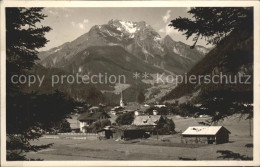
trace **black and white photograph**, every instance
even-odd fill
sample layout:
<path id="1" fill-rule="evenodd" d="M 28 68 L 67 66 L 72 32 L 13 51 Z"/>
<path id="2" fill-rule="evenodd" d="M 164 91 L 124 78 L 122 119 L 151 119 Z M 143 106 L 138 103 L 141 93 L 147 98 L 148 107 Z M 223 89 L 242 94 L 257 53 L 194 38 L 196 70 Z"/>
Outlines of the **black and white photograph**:
<path id="1" fill-rule="evenodd" d="M 151 166 L 166 162 L 171 166 L 176 162 L 192 166 L 192 163 L 212 161 L 224 165 L 228 163 L 259 165 L 259 122 L 259 105 L 256 98 L 259 93 L 259 81 L 256 77 L 259 60 L 259 29 L 259 2 L 255 1 L 230 6 L 226 3 L 206 6 L 201 3 L 191 6 L 187 2 L 177 6 L 168 2 L 125 3 L 131 5 L 123 5 L 118 2 L 95 2 L 100 5 L 90 6 L 94 3 L 83 2 L 69 6 L 59 2 L 55 5 L 36 3 L 16 4 L 12 2 L 1 4 L 1 45 L 1 165 L 40 163 L 48 162 L 50 166 L 54 161 L 69 165 L 71 161 L 75 162 L 80 161 L 80 165 L 97 162 L 120 162 L 122 166 L 132 162 L 150 162 Z"/>

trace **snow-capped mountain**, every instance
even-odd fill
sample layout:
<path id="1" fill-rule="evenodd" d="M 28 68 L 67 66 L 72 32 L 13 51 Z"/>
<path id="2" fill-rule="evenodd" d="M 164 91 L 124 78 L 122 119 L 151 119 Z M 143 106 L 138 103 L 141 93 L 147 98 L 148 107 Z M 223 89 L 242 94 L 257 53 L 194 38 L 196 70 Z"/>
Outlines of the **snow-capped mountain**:
<path id="1" fill-rule="evenodd" d="M 50 67 L 65 68 L 71 64 L 74 57 L 80 53 L 85 54 L 90 54 L 83 51 L 90 47 L 100 47 L 105 46 L 112 49 L 116 46 L 122 47 L 125 51 L 129 53 L 134 57 L 138 58 L 139 60 L 157 68 L 170 71 L 177 74 L 186 72 L 208 52 L 208 49 L 201 46 L 192 49 L 187 45 L 183 43 L 174 41 L 169 35 L 163 38 L 149 25 L 145 21 L 135 22 L 112 19 L 106 24 L 93 26 L 88 33 L 82 35 L 75 40 L 44 52 L 39 53 L 40 63 L 46 67 Z"/>
<path id="2" fill-rule="evenodd" d="M 90 75 L 99 73 L 111 75 L 125 75 L 126 79 L 126 84 L 124 85 L 116 84 L 100 85 L 95 83 L 95 89 L 102 91 L 102 98 L 104 97 L 107 103 L 117 102 L 116 90 L 124 90 L 125 97 L 130 101 L 135 101 L 138 93 L 140 89 L 146 89 L 152 86 L 152 80 L 148 81 L 144 81 L 141 77 L 137 80 L 133 78 L 133 73 L 136 72 L 142 73 L 146 72 L 150 74 L 161 73 L 182 74 L 189 71 L 197 62 L 201 60 L 208 51 L 208 49 L 201 46 L 198 46 L 192 49 L 187 45 L 181 42 L 174 41 L 170 36 L 162 37 L 149 25 L 145 21 L 135 22 L 112 19 L 106 24 L 93 26 L 90 30 L 73 41 L 65 43 L 62 45 L 43 52 L 39 53 L 39 63 L 43 66 L 52 69 L 58 69 L 66 72 L 72 74 L 78 73 L 82 75 L 86 74 Z M 94 93 L 90 91 L 89 93 L 83 93 L 84 97 L 79 95 L 82 94 L 82 90 L 81 86 L 77 86 L 73 92 L 73 97 L 89 99 L 85 97 L 92 97 Z M 101 96 L 97 96 L 97 98 L 101 98 Z M 126 89 L 122 88 L 126 86 Z"/>

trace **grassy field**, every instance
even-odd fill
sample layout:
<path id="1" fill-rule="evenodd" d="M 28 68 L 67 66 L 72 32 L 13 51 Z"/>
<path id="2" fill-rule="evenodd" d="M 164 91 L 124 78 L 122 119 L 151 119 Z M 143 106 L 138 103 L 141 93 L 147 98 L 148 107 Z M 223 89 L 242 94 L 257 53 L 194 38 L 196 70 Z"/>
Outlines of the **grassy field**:
<path id="1" fill-rule="evenodd" d="M 202 160 L 250 160 L 253 156 L 253 148 L 245 146 L 249 144 L 253 144 L 253 138 L 249 136 L 248 128 L 249 130 L 248 120 L 241 120 L 236 116 L 223 121 L 221 124 L 231 131 L 230 142 L 228 143 L 216 145 L 190 145 L 180 143 L 180 134 L 160 136 L 157 141 L 157 136 L 153 136 L 148 139 L 142 139 L 126 141 L 102 140 L 104 141 L 94 140 L 81 140 L 59 139 L 41 139 L 32 143 L 37 145 L 44 144 L 53 143 L 53 146 L 48 149 L 37 152 L 31 152 L 27 154 L 28 158 L 36 159 L 39 158 L 45 160 L 178 160 L 182 159 L 187 160 L 191 159 Z M 196 125 L 201 121 L 206 119 L 204 118 L 178 118 L 173 118 L 176 125 L 176 130 L 185 130 L 187 126 Z"/>
<path id="2" fill-rule="evenodd" d="M 245 117 L 240 118 L 240 115 L 234 115 L 232 116 L 227 118 L 222 121 L 218 122 L 216 125 L 222 125 L 226 128 L 231 132 L 231 136 L 248 136 L 249 134 L 249 120 L 246 120 Z M 210 118 L 186 118 L 174 116 L 170 117 L 172 118 L 176 126 L 176 131 L 182 131 L 182 132 L 188 128 L 190 126 L 202 126 L 198 123 L 201 122 L 203 122 Z M 253 125 L 253 121 L 251 124 Z M 253 132 L 253 129 L 252 130 Z"/>

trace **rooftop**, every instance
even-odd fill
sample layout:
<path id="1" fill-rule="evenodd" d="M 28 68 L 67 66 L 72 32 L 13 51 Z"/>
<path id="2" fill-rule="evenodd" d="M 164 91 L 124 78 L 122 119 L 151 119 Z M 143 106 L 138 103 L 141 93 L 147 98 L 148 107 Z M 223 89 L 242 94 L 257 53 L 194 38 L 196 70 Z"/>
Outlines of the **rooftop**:
<path id="1" fill-rule="evenodd" d="M 141 126 L 129 125 L 124 125 L 120 126 L 107 126 L 104 128 L 98 131 L 112 130 L 111 131 L 121 130 L 126 131 L 137 130 L 150 131 L 154 131 L 155 128 L 150 126 L 149 127 L 145 126 Z"/>
<path id="2" fill-rule="evenodd" d="M 216 135 L 221 128 L 223 128 L 230 133 L 227 129 L 222 126 L 191 126 L 193 127 L 189 127 L 181 134 L 184 135 Z"/>
<path id="3" fill-rule="evenodd" d="M 109 118 L 111 117 L 106 113 L 104 112 L 98 112 L 90 113 L 86 112 L 81 114 L 80 115 L 78 118 L 79 121 L 87 121 L 91 120 L 93 121 L 98 120 L 101 116 L 105 116 Z"/>
<path id="4" fill-rule="evenodd" d="M 133 120 L 133 125 L 141 126 L 148 125 L 157 125 L 157 123 L 161 117 L 160 115 L 141 115 L 143 116 L 139 116 L 135 117 L 134 122 Z"/>

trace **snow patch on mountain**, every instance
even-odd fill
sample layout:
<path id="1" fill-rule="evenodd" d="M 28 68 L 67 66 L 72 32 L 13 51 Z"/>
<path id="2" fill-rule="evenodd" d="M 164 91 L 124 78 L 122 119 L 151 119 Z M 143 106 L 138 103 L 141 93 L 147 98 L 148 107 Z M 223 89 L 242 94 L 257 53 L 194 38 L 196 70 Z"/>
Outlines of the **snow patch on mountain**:
<path id="1" fill-rule="evenodd" d="M 192 59 L 188 57 L 181 54 L 179 54 L 179 56 L 183 57 L 191 61 L 194 61 Z"/>
<path id="2" fill-rule="evenodd" d="M 113 42 L 109 43 L 108 42 L 108 46 L 119 46 L 119 44 L 115 43 L 111 43 Z"/>
<path id="3" fill-rule="evenodd" d="M 119 21 L 126 31 L 130 33 L 135 33 L 137 29 L 136 26 L 137 25 L 131 22 L 125 21 Z"/>
<path id="4" fill-rule="evenodd" d="M 53 64 L 56 64 L 57 60 L 57 58 L 56 56 L 53 60 Z"/>
<path id="5" fill-rule="evenodd" d="M 161 37 L 159 36 L 155 36 L 154 39 L 156 41 L 161 41 Z"/>
<path id="6" fill-rule="evenodd" d="M 173 52 L 179 55 L 180 55 L 179 49 L 178 51 L 175 46 L 173 49 Z"/>
<path id="7" fill-rule="evenodd" d="M 136 35 L 132 34 L 128 37 L 130 38 L 134 38 L 135 36 Z"/>
<path id="8" fill-rule="evenodd" d="M 150 56 L 154 58 L 154 55 L 149 52 L 143 47 L 142 46 L 142 50 L 145 55 L 146 60 L 148 61 L 148 56 Z"/>
<path id="9" fill-rule="evenodd" d="M 175 47 L 173 48 L 173 52 L 181 57 L 185 58 L 191 61 L 194 61 L 192 59 L 184 55 Z"/>
<path id="10" fill-rule="evenodd" d="M 79 73 L 82 72 L 82 67 L 80 66 L 78 70 Z"/>
<path id="11" fill-rule="evenodd" d="M 206 54 L 210 51 L 206 48 L 200 46 L 196 46 L 195 49 L 201 53 Z"/>
<path id="12" fill-rule="evenodd" d="M 55 53 L 62 49 L 63 48 L 59 48 L 54 51 Z"/>
<path id="13" fill-rule="evenodd" d="M 112 36 L 114 36 L 109 32 L 111 31 L 106 30 L 109 35 Z"/>

